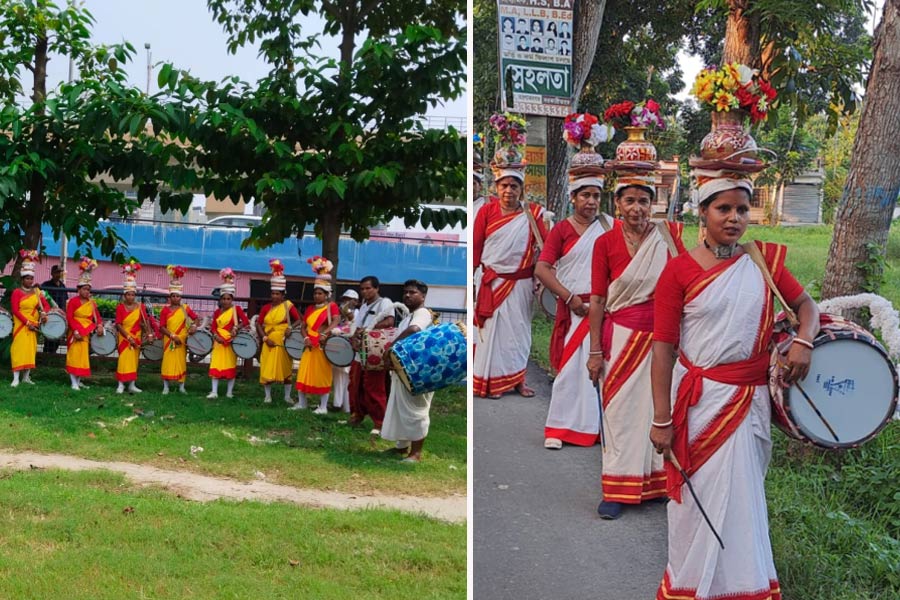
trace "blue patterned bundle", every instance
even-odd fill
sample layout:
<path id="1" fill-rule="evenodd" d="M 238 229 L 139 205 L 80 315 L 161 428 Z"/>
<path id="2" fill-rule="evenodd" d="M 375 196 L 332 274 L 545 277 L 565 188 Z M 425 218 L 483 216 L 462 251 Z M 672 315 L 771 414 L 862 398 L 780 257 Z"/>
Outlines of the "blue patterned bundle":
<path id="1" fill-rule="evenodd" d="M 441 389 L 464 379 L 467 371 L 465 325 L 461 322 L 444 324 L 421 331 L 395 343 L 391 348 L 391 359 L 399 377 L 410 392 L 417 395 Z"/>

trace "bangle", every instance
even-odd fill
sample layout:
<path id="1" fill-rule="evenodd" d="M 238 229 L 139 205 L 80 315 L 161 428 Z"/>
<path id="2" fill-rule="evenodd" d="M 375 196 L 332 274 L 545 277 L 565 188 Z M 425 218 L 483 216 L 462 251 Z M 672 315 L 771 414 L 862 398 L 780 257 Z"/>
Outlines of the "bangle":
<path id="1" fill-rule="evenodd" d="M 568 305 L 573 297 L 574 297 L 574 292 L 571 292 L 567 298 L 565 302 L 565 305 L 569 306 Z"/>
<path id="2" fill-rule="evenodd" d="M 810 349 L 814 349 L 814 344 L 811 342 L 807 340 L 798 337 L 794 337 L 796 338 L 793 338 L 792 343 L 796 343 L 801 345 Z"/>
<path id="3" fill-rule="evenodd" d="M 598 351 L 589 351 L 589 356 L 602 355 L 605 353 L 601 350 Z"/>
<path id="4" fill-rule="evenodd" d="M 652 426 L 659 428 L 663 428 L 671 426 L 673 423 L 673 419 L 670 418 L 669 420 L 662 423 L 657 423 L 655 420 L 651 422 Z"/>

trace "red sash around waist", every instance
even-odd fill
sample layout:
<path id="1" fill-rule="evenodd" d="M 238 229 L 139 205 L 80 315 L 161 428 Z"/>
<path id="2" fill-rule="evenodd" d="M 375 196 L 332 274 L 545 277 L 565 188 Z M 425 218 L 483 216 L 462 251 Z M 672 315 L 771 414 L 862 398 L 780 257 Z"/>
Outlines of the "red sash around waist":
<path id="1" fill-rule="evenodd" d="M 511 291 L 514 284 L 508 285 L 502 285 L 495 291 L 491 288 L 491 283 L 498 278 L 511 282 L 523 279 L 532 278 L 534 273 L 534 265 L 509 273 L 498 273 L 489 267 L 482 265 L 483 273 L 475 309 L 476 325 L 483 326 L 486 320 L 492 317 L 495 311 L 505 300 Z"/>
<path id="2" fill-rule="evenodd" d="M 551 366 L 558 371 L 562 366 L 562 358 L 564 354 L 565 346 L 565 339 L 571 327 L 572 322 L 570 310 L 566 304 L 564 298 L 557 298 L 556 315 L 550 341 L 549 355 Z M 580 294 L 579 296 L 584 303 L 590 303 L 590 294 Z"/>
<path id="3" fill-rule="evenodd" d="M 645 332 L 652 332 L 654 322 L 653 318 L 654 302 L 651 300 L 646 302 L 621 309 L 612 313 L 605 313 L 601 335 L 601 348 L 606 359 L 610 360 L 614 323 L 633 330 Z"/>
<path id="4" fill-rule="evenodd" d="M 698 403 L 703 394 L 703 378 L 726 384 L 752 388 L 767 383 L 767 371 L 770 357 L 768 353 L 764 352 L 746 360 L 722 364 L 704 369 L 693 365 L 682 352 L 678 359 L 688 369 L 678 387 L 676 400 L 672 416 L 674 432 L 674 438 L 672 450 L 676 458 L 689 476 L 695 472 L 735 430 L 749 409 L 753 393 L 738 394 L 739 405 L 731 406 L 730 417 L 726 426 L 721 428 L 715 440 L 710 440 L 711 450 L 704 452 L 705 459 L 694 461 L 689 447 L 688 414 L 689 409 Z M 669 497 L 681 503 L 681 486 L 684 480 L 671 463 L 666 461 Z M 719 421 L 722 415 L 717 415 L 714 421 Z"/>

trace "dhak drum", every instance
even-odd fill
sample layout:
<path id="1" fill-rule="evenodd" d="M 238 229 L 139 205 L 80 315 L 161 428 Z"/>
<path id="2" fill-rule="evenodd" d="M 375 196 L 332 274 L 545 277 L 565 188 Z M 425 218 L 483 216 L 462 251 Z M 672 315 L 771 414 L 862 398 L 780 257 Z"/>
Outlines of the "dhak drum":
<path id="1" fill-rule="evenodd" d="M 398 376 L 408 390 L 415 395 L 438 390 L 463 380 L 466 376 L 467 362 L 466 354 L 467 348 L 466 325 L 462 322 L 438 325 L 416 333 L 394 343 L 390 351 L 390 359 Z"/>
<path id="2" fill-rule="evenodd" d="M 162 339 L 157 338 L 152 341 L 141 346 L 141 354 L 148 360 L 156 362 L 161 361 L 164 353 L 164 343 Z"/>
<path id="3" fill-rule="evenodd" d="M 397 328 L 385 328 L 383 329 L 373 329 L 364 331 L 362 338 L 361 352 L 360 352 L 362 368 L 366 370 L 385 370 L 386 364 L 384 354 L 385 347 L 397 337 L 400 333 Z"/>
<path id="4" fill-rule="evenodd" d="M 247 360 L 253 359 L 257 354 L 259 350 L 259 343 L 255 330 L 242 330 L 233 337 L 231 344 L 233 351 L 237 357 Z"/>
<path id="5" fill-rule="evenodd" d="M 185 345 L 188 351 L 196 357 L 201 358 L 206 356 L 212 351 L 214 340 L 212 333 L 209 327 L 209 319 L 206 317 L 202 317 L 194 333 L 189 335 L 186 340 Z"/>
<path id="6" fill-rule="evenodd" d="M 543 287 L 539 296 L 541 307 L 544 312 L 550 319 L 555 320 L 557 309 L 557 298 L 548 288 Z"/>
<path id="7" fill-rule="evenodd" d="M 67 327 L 66 313 L 57 308 L 53 308 L 46 313 L 47 321 L 40 325 L 40 330 L 44 337 L 51 340 L 59 340 L 65 335 Z"/>
<path id="8" fill-rule="evenodd" d="M 305 347 L 305 340 L 302 332 L 298 329 L 294 329 L 289 332 L 284 341 L 284 346 L 287 353 L 292 359 L 299 360 L 302 356 Z"/>
<path id="9" fill-rule="evenodd" d="M 117 346 L 117 340 L 115 330 L 111 325 L 103 324 L 104 335 L 101 336 L 96 330 L 91 334 L 90 341 L 90 349 L 96 354 L 102 356 L 108 356 L 114 352 Z"/>
<path id="10" fill-rule="evenodd" d="M 13 319 L 10 313 L 4 309 L 0 308 L 0 339 L 3 339 L 11 335 L 14 325 Z"/>
<path id="11" fill-rule="evenodd" d="M 350 340 L 346 337 L 338 335 L 334 335 L 327 338 L 323 346 L 324 353 L 328 361 L 333 365 L 339 367 L 345 367 L 350 366 L 354 358 L 355 354 Z"/>
<path id="12" fill-rule="evenodd" d="M 790 437 L 827 449 L 839 449 L 856 447 L 873 438 L 888 422 L 896 411 L 898 399 L 898 379 L 896 370 L 883 347 L 873 335 L 856 324 L 834 315 L 822 314 L 820 320 L 820 332 L 814 340 L 809 373 L 805 379 L 785 389 L 781 384 L 781 365 L 785 364 L 788 351 L 795 336 L 778 322 L 784 317 L 781 313 L 776 322 L 769 378 L 773 422 Z"/>

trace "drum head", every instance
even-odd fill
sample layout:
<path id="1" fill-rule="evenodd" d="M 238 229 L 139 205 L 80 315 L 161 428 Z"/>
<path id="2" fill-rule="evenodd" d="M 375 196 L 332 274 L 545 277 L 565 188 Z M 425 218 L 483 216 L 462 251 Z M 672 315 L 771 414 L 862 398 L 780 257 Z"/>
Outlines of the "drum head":
<path id="1" fill-rule="evenodd" d="M 51 340 L 57 340 L 63 337 L 65 334 L 67 326 L 65 315 L 60 312 L 52 311 L 47 313 L 47 319 L 46 323 L 42 324 L 40 328 L 41 333 L 47 338 Z"/>
<path id="2" fill-rule="evenodd" d="M 194 354 L 200 356 L 205 356 L 211 352 L 213 345 L 213 340 L 212 336 L 208 331 L 202 330 L 198 330 L 187 338 L 186 345 L 189 351 Z"/>
<path id="3" fill-rule="evenodd" d="M 164 346 L 163 341 L 159 339 L 155 339 L 154 341 L 143 346 L 141 350 L 142 355 L 148 360 L 153 361 L 161 361 L 164 351 Z"/>
<path id="4" fill-rule="evenodd" d="M 301 358 L 305 345 L 304 337 L 299 330 L 292 330 L 285 339 L 284 347 L 287 353 L 291 358 L 298 360 Z"/>
<path id="5" fill-rule="evenodd" d="M 255 357 L 259 349 L 259 345 L 256 338 L 251 334 L 247 332 L 239 332 L 234 338 L 231 345 L 236 356 L 248 360 Z"/>
<path id="6" fill-rule="evenodd" d="M 12 333 L 14 325 L 13 320 L 9 313 L 4 310 L 0 309 L 0 339 L 6 338 Z"/>
<path id="7" fill-rule="evenodd" d="M 896 371 L 882 349 L 865 341 L 849 337 L 845 339 L 827 339 L 819 345 L 819 338 L 812 356 L 809 375 L 799 383 L 821 415 L 821 419 L 809 402 L 795 385 L 785 391 L 786 400 L 792 419 L 800 430 L 816 445 L 827 448 L 855 447 L 874 436 L 889 420 L 896 409 L 898 392 Z M 834 431 L 838 439 L 833 436 L 824 422 L 823 418 Z"/>
<path id="8" fill-rule="evenodd" d="M 557 305 L 557 299 L 553 293 L 547 288 L 543 288 L 540 297 L 541 306 L 546 315 L 552 319 L 556 319 Z"/>
<path id="9" fill-rule="evenodd" d="M 327 339 L 323 348 L 326 357 L 331 364 L 338 367 L 344 367 L 349 366 L 352 362 L 355 354 L 350 341 L 346 337 L 338 336 L 332 336 Z"/>
<path id="10" fill-rule="evenodd" d="M 90 342 L 91 349 L 96 355 L 107 356 L 113 353 L 117 345 L 115 333 L 108 328 L 104 328 L 105 332 L 102 336 L 95 332 L 91 335 Z"/>

